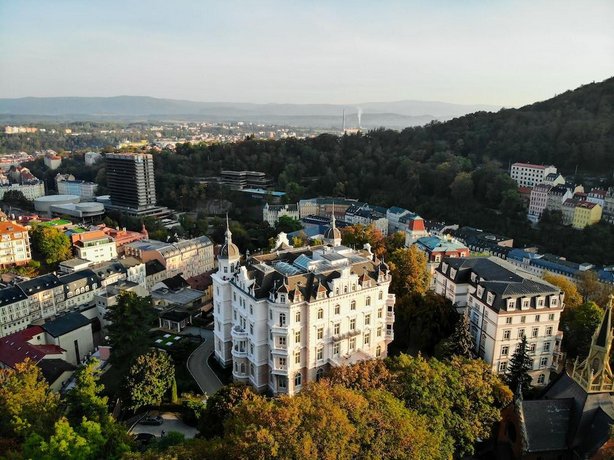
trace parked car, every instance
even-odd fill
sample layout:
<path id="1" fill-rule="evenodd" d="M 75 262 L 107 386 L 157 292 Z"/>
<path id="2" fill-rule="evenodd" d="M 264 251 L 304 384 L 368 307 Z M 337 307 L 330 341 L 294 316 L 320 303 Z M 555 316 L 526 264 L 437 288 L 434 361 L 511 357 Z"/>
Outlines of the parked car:
<path id="1" fill-rule="evenodd" d="M 154 425 L 158 426 L 163 424 L 164 420 L 161 416 L 147 416 L 140 421 L 140 424 L 145 425 Z"/>
<path id="2" fill-rule="evenodd" d="M 150 443 L 151 443 L 157 438 L 154 434 L 149 433 L 139 433 L 134 436 L 136 446 L 138 450 L 142 452 L 146 450 Z"/>

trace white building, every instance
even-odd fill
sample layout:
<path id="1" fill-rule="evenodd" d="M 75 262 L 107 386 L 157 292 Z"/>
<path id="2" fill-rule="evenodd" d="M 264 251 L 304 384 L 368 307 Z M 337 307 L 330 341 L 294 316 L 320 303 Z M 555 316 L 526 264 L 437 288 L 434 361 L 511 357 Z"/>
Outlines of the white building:
<path id="1" fill-rule="evenodd" d="M 449 298 L 457 307 L 458 311 L 469 316 L 472 337 L 476 353 L 491 366 L 493 372 L 501 374 L 506 372 L 507 366 L 523 336 L 527 336 L 529 353 L 533 359 L 533 367 L 530 373 L 533 385 L 544 385 L 548 383 L 551 368 L 558 367 L 560 344 L 563 332 L 558 332 L 558 326 L 563 307 L 564 295 L 560 289 L 542 280 L 517 270 L 511 265 L 495 257 L 485 258 L 446 258 L 436 270 L 435 291 Z"/>
<path id="2" fill-rule="evenodd" d="M 0 185 L 0 201 L 4 198 L 4 193 L 11 191 L 18 191 L 22 193 L 26 199 L 32 201 L 40 197 L 45 196 L 45 189 L 43 181 L 35 183 L 27 184 L 18 184 L 14 183 L 9 185 Z"/>
<path id="3" fill-rule="evenodd" d="M 88 260 L 95 263 L 109 261 L 117 258 L 117 248 L 114 239 L 99 230 L 92 231 L 74 234 L 72 236 L 76 257 L 81 259 Z"/>
<path id="4" fill-rule="evenodd" d="M 218 271 L 213 274 L 215 357 L 223 366 L 232 366 L 235 381 L 249 383 L 259 391 L 294 394 L 306 383 L 317 380 L 331 367 L 373 358 L 384 358 L 387 353 L 387 346 L 393 339 L 394 305 L 396 297 L 388 292 L 391 276 L 387 265 L 375 258 L 368 245 L 360 252 L 340 245 L 341 236 L 334 223 L 325 235 L 327 245 L 296 249 L 290 247 L 284 234 L 280 234 L 274 252 L 250 257 L 243 265 L 240 260 L 241 256 L 229 229 L 218 259 Z"/>
<path id="5" fill-rule="evenodd" d="M 289 217 L 296 220 L 300 220 L 298 205 L 294 204 L 274 205 L 270 205 L 266 202 L 263 208 L 263 222 L 267 222 L 271 227 L 275 227 L 280 217 L 285 216 Z"/>
<path id="6" fill-rule="evenodd" d="M 91 166 L 95 164 L 98 161 L 102 159 L 102 155 L 100 153 L 91 151 L 90 152 L 86 152 L 84 155 L 84 161 L 86 166 Z"/>
<path id="7" fill-rule="evenodd" d="M 540 165 L 524 163 L 514 163 L 511 167 L 510 175 L 513 180 L 516 181 L 519 186 L 530 187 L 543 183 L 545 179 L 548 175 L 557 173 L 557 167 L 550 165 Z"/>

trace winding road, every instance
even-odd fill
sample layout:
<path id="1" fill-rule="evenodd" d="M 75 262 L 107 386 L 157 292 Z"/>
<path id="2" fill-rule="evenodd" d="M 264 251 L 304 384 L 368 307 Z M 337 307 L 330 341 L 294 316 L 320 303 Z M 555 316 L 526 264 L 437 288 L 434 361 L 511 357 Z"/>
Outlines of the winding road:
<path id="1" fill-rule="evenodd" d="M 187 364 L 187 368 L 199 386 L 202 392 L 210 396 L 223 386 L 222 383 L 214 372 L 209 366 L 207 360 L 214 350 L 214 335 L 212 330 L 202 330 L 202 335 L 205 341 L 188 357 Z"/>

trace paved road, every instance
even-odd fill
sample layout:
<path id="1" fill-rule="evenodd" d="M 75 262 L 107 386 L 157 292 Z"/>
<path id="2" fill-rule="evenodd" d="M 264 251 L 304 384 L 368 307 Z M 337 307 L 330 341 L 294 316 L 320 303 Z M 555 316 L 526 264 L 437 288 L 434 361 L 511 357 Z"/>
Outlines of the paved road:
<path id="1" fill-rule="evenodd" d="M 208 395 L 211 395 L 224 385 L 213 371 L 212 371 L 207 362 L 208 358 L 214 352 L 214 338 L 213 331 L 203 329 L 202 333 L 205 340 L 189 357 L 187 363 L 188 369 L 198 384 L 202 391 Z"/>
<path id="2" fill-rule="evenodd" d="M 163 430 L 167 434 L 172 431 L 181 433 L 188 439 L 194 438 L 198 431 L 197 429 L 186 424 L 178 418 L 176 414 L 168 412 L 160 414 L 164 420 L 163 424 L 158 426 L 135 424 L 131 430 L 132 433 L 151 433 L 160 438 Z M 153 410 L 150 414 L 154 414 Z"/>

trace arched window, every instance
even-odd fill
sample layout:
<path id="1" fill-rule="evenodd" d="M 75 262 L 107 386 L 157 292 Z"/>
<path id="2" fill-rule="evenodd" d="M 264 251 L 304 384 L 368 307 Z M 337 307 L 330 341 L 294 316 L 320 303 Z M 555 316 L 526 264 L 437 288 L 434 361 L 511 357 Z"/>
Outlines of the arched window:
<path id="1" fill-rule="evenodd" d="M 286 324 L 286 317 L 285 313 L 280 313 L 279 316 L 279 322 L 280 326 L 285 326 Z"/>
<path id="2" fill-rule="evenodd" d="M 240 372 L 241 374 L 245 374 L 245 365 L 246 364 L 242 363 L 240 365 Z"/>
<path id="3" fill-rule="evenodd" d="M 381 346 L 377 346 L 376 351 L 376 357 L 380 357 L 381 355 Z"/>
<path id="4" fill-rule="evenodd" d="M 324 374 L 324 370 L 323 368 L 319 368 L 316 373 L 316 381 L 318 381 L 318 382 L 323 378 Z"/>
<path id="5" fill-rule="evenodd" d="M 356 308 L 356 301 L 353 300 L 351 303 L 351 310 L 355 310 Z"/>
<path id="6" fill-rule="evenodd" d="M 319 310 L 318 308 L 317 315 L 317 319 L 323 319 L 323 310 L 321 307 Z"/>
<path id="7" fill-rule="evenodd" d="M 545 380 L 545 374 L 540 374 L 538 377 L 538 384 L 544 384 Z"/>
<path id="8" fill-rule="evenodd" d="M 366 299 L 366 306 L 370 306 L 371 304 L 371 298 L 369 295 Z"/>
<path id="9" fill-rule="evenodd" d="M 344 286 L 344 293 L 348 293 L 348 287 L 346 286 Z"/>
<path id="10" fill-rule="evenodd" d="M 334 314 L 336 315 L 340 314 L 340 306 L 338 303 L 336 306 L 335 304 L 334 310 Z"/>
<path id="11" fill-rule="evenodd" d="M 302 376 L 301 372 L 298 372 L 295 376 L 294 383 L 295 387 L 298 387 L 302 385 Z"/>

